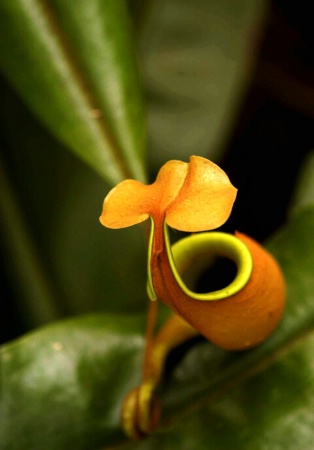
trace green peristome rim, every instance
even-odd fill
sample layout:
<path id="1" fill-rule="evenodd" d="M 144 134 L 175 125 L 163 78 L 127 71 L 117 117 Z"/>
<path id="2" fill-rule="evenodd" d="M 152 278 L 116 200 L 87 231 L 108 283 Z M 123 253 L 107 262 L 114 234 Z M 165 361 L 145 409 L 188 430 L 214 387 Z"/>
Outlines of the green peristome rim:
<path id="1" fill-rule="evenodd" d="M 251 254 L 247 247 L 240 239 L 233 235 L 221 232 L 206 232 L 193 234 L 180 240 L 171 246 L 168 232 L 168 228 L 165 222 L 164 227 L 166 245 L 166 249 L 173 274 L 182 291 L 191 298 L 202 301 L 215 301 L 227 298 L 235 294 L 243 289 L 249 281 L 253 268 L 253 262 Z M 237 265 L 237 274 L 234 280 L 228 285 L 222 289 L 206 293 L 196 293 L 190 290 L 183 281 L 180 275 L 184 270 L 190 266 L 197 257 L 208 256 L 222 256 L 230 259 Z M 153 285 L 150 270 L 150 262 L 154 225 L 152 220 L 152 226 L 148 258 L 148 284 L 147 288 L 149 297 L 153 300 L 157 299 Z"/>
<path id="2" fill-rule="evenodd" d="M 147 271 L 148 276 L 147 287 L 147 293 L 150 299 L 150 300 L 154 301 L 158 298 L 154 288 L 152 279 L 150 262 L 151 260 L 152 252 L 152 248 L 154 233 L 154 229 L 155 227 L 153 219 L 150 216 L 151 226 L 149 241 L 148 250 Z M 169 239 L 169 237 L 166 238 Z"/>

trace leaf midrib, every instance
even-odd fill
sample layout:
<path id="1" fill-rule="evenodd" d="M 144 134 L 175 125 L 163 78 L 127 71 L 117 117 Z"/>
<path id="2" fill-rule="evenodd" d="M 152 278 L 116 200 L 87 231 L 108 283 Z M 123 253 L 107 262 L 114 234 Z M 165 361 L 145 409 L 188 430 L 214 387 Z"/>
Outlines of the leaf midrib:
<path id="1" fill-rule="evenodd" d="M 73 78 L 76 82 L 82 97 L 90 111 L 97 110 L 99 109 L 96 99 L 93 92 L 79 67 L 79 65 L 65 36 L 60 27 L 52 6 L 45 0 L 38 0 L 38 4 L 41 5 L 43 13 L 47 22 L 54 33 L 54 36 L 62 53 L 64 54 L 69 66 L 69 70 L 72 72 Z M 99 118 L 95 119 L 101 134 L 108 143 L 113 158 L 119 168 L 123 178 L 128 178 L 132 176 L 128 169 L 128 168 L 124 161 L 123 153 L 108 125 L 104 115 L 105 113 L 102 109 L 102 114 Z"/>

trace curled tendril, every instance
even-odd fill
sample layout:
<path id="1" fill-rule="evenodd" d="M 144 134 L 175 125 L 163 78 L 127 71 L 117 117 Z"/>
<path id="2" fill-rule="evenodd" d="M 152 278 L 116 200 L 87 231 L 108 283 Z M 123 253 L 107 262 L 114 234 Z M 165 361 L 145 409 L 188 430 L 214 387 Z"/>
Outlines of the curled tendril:
<path id="1" fill-rule="evenodd" d="M 130 391 L 125 398 L 122 406 L 121 417 L 122 426 L 126 435 L 131 438 L 136 439 L 142 438 L 154 431 L 159 422 L 161 412 L 160 401 L 154 391 L 155 387 L 147 381 Z"/>
<path id="2" fill-rule="evenodd" d="M 157 427 L 161 414 L 161 405 L 158 396 L 157 389 L 162 376 L 166 358 L 170 351 L 182 343 L 198 335 L 198 331 L 177 315 L 173 314 L 162 328 L 156 337 L 149 342 L 144 365 L 143 381 L 141 385 L 131 390 L 127 395 L 124 400 L 121 411 L 121 421 L 123 430 L 128 437 L 135 439 L 143 438 Z"/>
<path id="3" fill-rule="evenodd" d="M 207 159 L 192 155 L 189 163 L 178 161 L 170 161 L 161 168 L 155 182 L 147 186 L 135 180 L 125 180 L 114 188 L 105 199 L 100 220 L 103 225 L 112 228 L 127 227 L 141 222 L 151 217 L 151 234 L 148 256 L 148 293 L 151 300 L 160 300 L 173 310 L 175 314 L 166 323 L 157 337 L 153 337 L 154 316 L 149 317 L 143 379 L 142 384 L 127 395 L 122 408 L 122 425 L 127 435 L 134 438 L 143 437 L 157 426 L 160 414 L 160 407 L 156 394 L 167 354 L 172 348 L 199 333 L 220 347 L 229 350 L 241 350 L 253 347 L 264 341 L 276 328 L 283 314 L 285 301 L 285 282 L 279 266 L 273 257 L 255 241 L 244 234 L 238 233 L 234 236 L 219 232 L 201 233 L 188 236 L 171 247 L 168 236 L 167 225 L 182 231 L 195 232 L 215 229 L 224 223 L 229 217 L 237 192 L 224 171 Z M 192 292 L 181 278 L 196 263 L 206 263 L 217 256 L 224 256 L 233 261 L 238 269 L 233 281 L 223 289 L 203 294 Z M 155 310 L 154 301 L 149 309 Z"/>

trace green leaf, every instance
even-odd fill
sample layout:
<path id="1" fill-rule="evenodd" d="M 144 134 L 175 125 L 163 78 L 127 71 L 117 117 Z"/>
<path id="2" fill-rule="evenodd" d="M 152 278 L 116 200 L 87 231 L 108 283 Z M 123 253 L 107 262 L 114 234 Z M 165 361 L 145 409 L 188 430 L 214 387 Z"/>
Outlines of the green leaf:
<path id="1" fill-rule="evenodd" d="M 81 0 L 75 2 L 28 0 L 5 0 L 0 2 L 0 43 L 1 61 L 0 65 L 5 76 L 34 113 L 58 139 L 101 174 L 109 183 L 114 184 L 126 177 L 145 179 L 144 170 L 144 119 L 141 94 L 134 53 L 132 32 L 126 7 L 124 0 L 91 1 Z"/>
<path id="2" fill-rule="evenodd" d="M 54 290 L 50 277 L 44 267 L 43 262 L 29 230 L 12 185 L 7 174 L 7 171 L 0 157 L 0 205 L 1 243 L 5 251 L 5 268 L 17 294 L 17 298 L 18 308 L 25 319 L 28 325 L 33 324 L 39 325 L 56 319 L 60 317 L 60 306 L 56 301 L 57 295 Z"/>
<path id="3" fill-rule="evenodd" d="M 231 2 L 227 0 L 161 0 L 149 3 L 144 20 L 139 32 L 139 44 L 144 84 L 147 92 L 148 114 L 148 144 L 150 161 L 155 171 L 169 159 L 180 159 L 187 160 L 191 154 L 204 156 L 216 161 L 221 157 L 232 132 L 243 97 L 248 87 L 258 51 L 267 6 L 265 0 L 246 0 L 239 2 Z"/>
<path id="4" fill-rule="evenodd" d="M 61 322 L 32 333 L 4 347 L 0 353 L 1 373 L 1 410 L 0 441 L 2 450 L 67 450 L 72 447 L 78 450 L 96 449 L 122 438 L 119 422 L 120 406 L 124 395 L 139 381 L 142 356 L 144 318 L 128 316 L 105 316 L 99 315 Z"/>
<path id="5" fill-rule="evenodd" d="M 313 208 L 314 202 L 314 151 L 311 151 L 307 156 L 303 162 L 300 172 L 296 190 L 295 190 L 291 206 L 290 207 L 290 214 L 295 215 L 305 208 L 312 206 Z"/>
<path id="6" fill-rule="evenodd" d="M 148 300 L 146 292 L 146 251 L 143 237 L 141 235 L 141 229 L 134 227 L 123 230 L 106 230 L 98 221 L 99 214 L 100 194 L 90 201 L 89 194 L 86 192 L 82 194 L 81 200 L 86 194 L 86 202 L 91 201 L 85 212 L 84 218 L 80 216 L 80 209 L 74 206 L 68 209 L 70 214 L 58 218 L 51 224 L 52 238 L 51 261 L 59 283 L 63 288 L 67 310 L 72 314 L 79 314 L 98 311 L 103 312 L 136 312 L 146 310 Z M 80 226 L 73 234 L 74 225 L 80 221 Z M 67 244 L 59 254 L 64 241 Z"/>

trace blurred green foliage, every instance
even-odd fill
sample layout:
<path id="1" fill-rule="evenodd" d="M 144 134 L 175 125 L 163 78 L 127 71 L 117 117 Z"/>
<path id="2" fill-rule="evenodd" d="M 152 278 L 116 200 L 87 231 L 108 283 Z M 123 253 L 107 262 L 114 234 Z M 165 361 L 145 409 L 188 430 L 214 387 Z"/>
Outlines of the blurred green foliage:
<path id="1" fill-rule="evenodd" d="M 55 0 L 1 0 L 0 5 L 0 124 L 1 154 L 0 165 L 1 279 L 2 283 L 0 377 L 0 450 L 47 450 L 111 448 L 124 440 L 119 424 L 119 411 L 122 398 L 140 379 L 146 306 L 146 246 L 139 227 L 118 231 L 104 229 L 98 221 L 103 199 L 111 186 L 125 177 L 152 180 L 159 166 L 169 159 L 187 160 L 190 154 L 202 155 L 220 163 L 240 192 L 226 229 L 238 229 L 264 240 L 283 266 L 288 286 L 288 306 L 284 321 L 272 338 L 256 350 L 235 354 L 222 351 L 203 341 L 173 353 L 161 392 L 165 415 L 159 431 L 141 443 L 123 443 L 123 448 L 146 449 L 165 448 L 182 449 L 233 448 L 311 450 L 313 439 L 313 368 L 312 359 L 314 314 L 313 307 L 314 227 L 313 118 L 314 40 L 307 5 L 294 9 L 291 2 L 251 0 L 236 3 L 214 0 L 149 0 L 79 0 L 74 3 Z"/>

